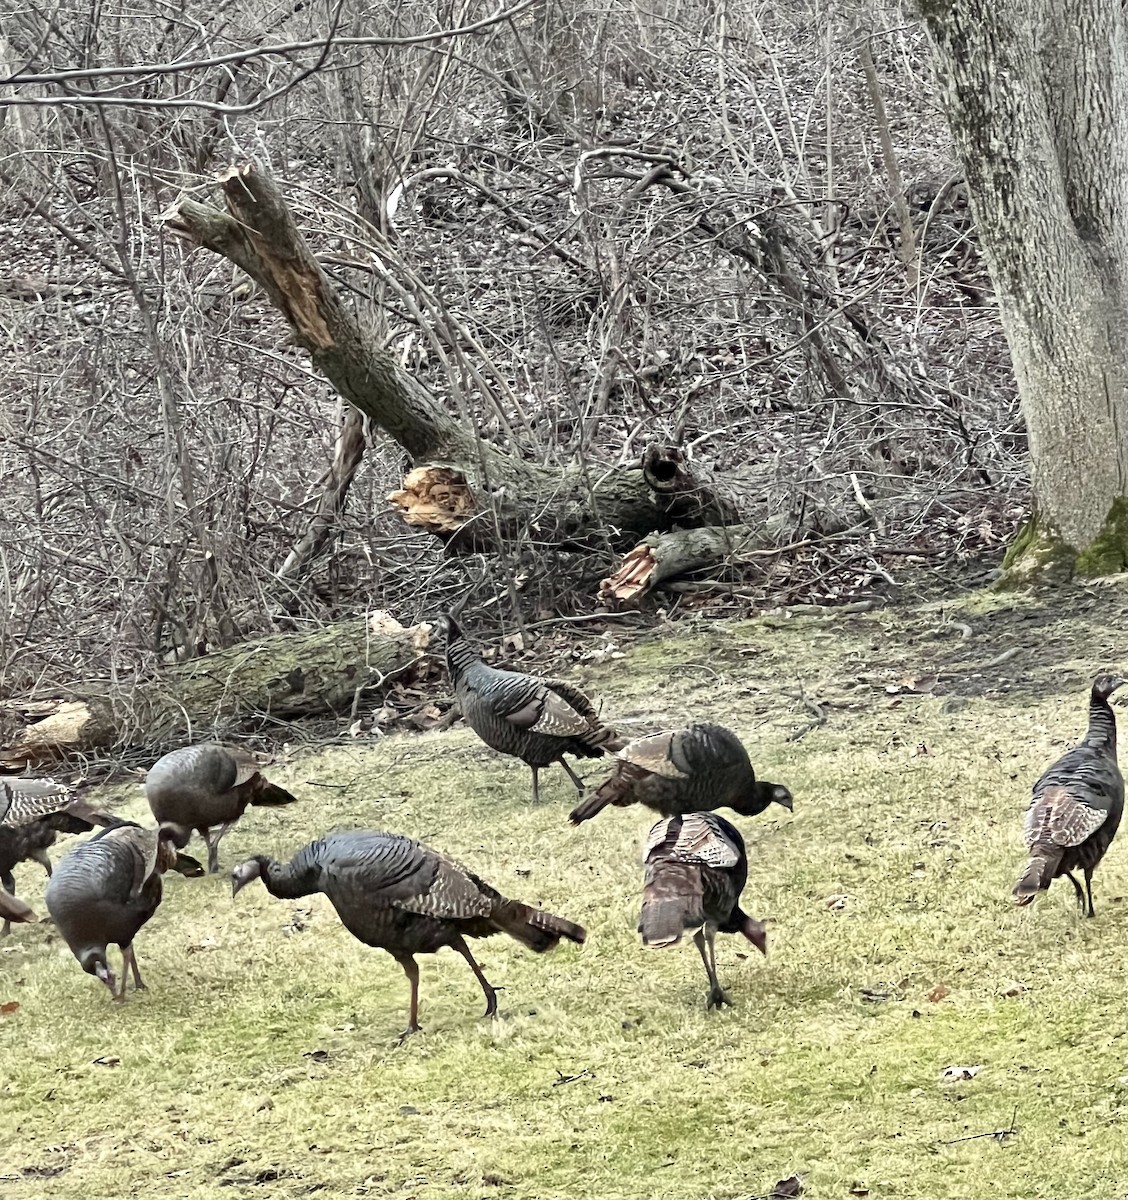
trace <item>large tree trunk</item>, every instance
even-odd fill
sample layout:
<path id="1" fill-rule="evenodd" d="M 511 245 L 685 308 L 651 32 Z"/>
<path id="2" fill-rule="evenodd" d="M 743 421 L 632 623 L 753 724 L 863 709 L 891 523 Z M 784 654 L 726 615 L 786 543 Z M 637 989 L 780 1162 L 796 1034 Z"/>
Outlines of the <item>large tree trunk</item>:
<path id="1" fill-rule="evenodd" d="M 114 747 L 141 746 L 154 753 L 190 741 L 206 740 L 249 725 L 267 725 L 303 717 L 350 713 L 359 694 L 378 694 L 391 677 L 401 680 L 421 663 L 430 637 L 428 625 L 407 629 L 380 613 L 297 634 L 279 634 L 166 668 L 159 683 L 137 686 L 77 685 L 61 700 L 0 704 L 0 721 L 4 725 L 0 767 L 9 771 L 41 767 L 53 761 Z"/>
<path id="2" fill-rule="evenodd" d="M 1088 575 L 1113 573 L 1128 568 L 1128 116 L 1128 39 L 1120 0 L 1045 0 L 999 3 L 995 0 L 918 0 L 935 48 L 955 144 L 964 166 L 983 247 L 998 296 L 1029 433 L 1036 515 L 1013 549 L 1007 564 L 1019 575 L 1052 567 Z"/>
<path id="3" fill-rule="evenodd" d="M 218 180 L 228 211 L 184 197 L 163 218 L 174 234 L 225 257 L 260 283 L 314 363 L 341 395 L 402 446 L 414 464 L 401 490 L 388 497 L 402 509 L 406 520 L 448 542 L 457 550 L 496 549 L 498 544 L 531 530 L 537 541 L 568 547 L 627 548 L 650 531 L 670 529 L 674 523 L 722 523 L 732 517 L 723 505 L 714 505 L 707 490 L 683 484 L 656 491 L 643 469 L 590 464 L 560 470 L 529 462 L 491 446 L 457 420 L 399 362 L 342 301 L 306 243 L 275 181 L 250 164 L 229 170 Z"/>

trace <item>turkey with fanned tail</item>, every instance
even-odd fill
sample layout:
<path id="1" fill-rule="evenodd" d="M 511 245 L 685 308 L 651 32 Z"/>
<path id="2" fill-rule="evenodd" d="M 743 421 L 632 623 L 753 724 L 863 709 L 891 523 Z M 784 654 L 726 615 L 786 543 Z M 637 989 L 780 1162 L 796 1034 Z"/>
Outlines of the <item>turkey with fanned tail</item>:
<path id="1" fill-rule="evenodd" d="M 452 614 L 444 617 L 447 642 L 446 659 L 460 709 L 468 725 L 492 749 L 522 759 L 532 770 L 532 798 L 539 802 L 539 769 L 559 762 L 582 795 L 585 786 L 566 761 L 564 755 L 596 758 L 619 749 L 625 744 L 616 731 L 603 723 L 590 699 L 570 682 L 501 670 L 486 665 L 467 642 Z"/>
<path id="2" fill-rule="evenodd" d="M 786 786 L 757 779 L 747 753 L 739 738 L 725 727 L 710 723 L 695 723 L 684 728 L 634 739 L 618 752 L 614 773 L 590 796 L 584 799 L 569 815 L 574 825 L 594 817 L 608 805 L 623 806 L 639 803 L 667 816 L 727 807 L 746 817 L 760 814 L 773 802 L 791 810 L 793 806 L 792 794 Z"/>
<path id="3" fill-rule="evenodd" d="M 745 913 L 739 904 L 747 878 L 747 856 L 742 836 L 731 823 L 711 812 L 694 812 L 663 819 L 652 828 L 646 842 L 644 887 L 639 929 L 644 946 L 661 947 L 677 944 L 686 932 L 690 932 L 703 960 L 710 986 L 707 996 L 707 1009 L 733 1003 L 721 986 L 716 972 L 715 937 L 718 932 L 741 934 L 762 953 L 767 954 L 767 937 L 763 924 Z"/>
<path id="4" fill-rule="evenodd" d="M 465 959 L 486 995 L 486 1016 L 496 1016 L 497 996 L 464 940 L 505 932 L 539 954 L 552 949 L 562 937 L 583 944 L 587 933 L 581 926 L 523 903 L 506 898 L 472 872 L 445 855 L 409 837 L 378 831 L 343 830 L 330 833 L 299 850 L 287 865 L 261 854 L 237 865 L 232 872 L 233 896 L 254 879 L 260 878 L 271 896 L 287 899 L 322 893 L 328 897 L 345 927 L 363 944 L 387 950 L 403 969 L 410 983 L 409 1021 L 402 1037 L 418 1031 L 418 968 L 414 955 L 434 953 L 448 945 Z"/>
<path id="5" fill-rule="evenodd" d="M 1090 692 L 1088 728 L 1084 740 L 1050 766 L 1035 784 L 1026 816 L 1024 834 L 1030 857 L 1012 893 L 1018 905 L 1028 905 L 1060 875 L 1069 878 L 1085 916 L 1094 917 L 1091 887 L 1092 874 L 1107 851 L 1122 818 L 1124 802 L 1124 781 L 1116 759 L 1116 719 L 1107 699 L 1128 680 L 1108 673 L 1096 676 Z M 1084 891 L 1072 872 L 1080 867 L 1084 872 Z"/>

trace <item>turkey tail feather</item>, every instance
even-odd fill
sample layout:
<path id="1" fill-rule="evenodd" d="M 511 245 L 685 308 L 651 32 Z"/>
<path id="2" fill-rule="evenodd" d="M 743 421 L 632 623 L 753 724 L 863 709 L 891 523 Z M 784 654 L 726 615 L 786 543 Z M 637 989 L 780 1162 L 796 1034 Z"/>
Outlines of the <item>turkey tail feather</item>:
<path id="1" fill-rule="evenodd" d="M 574 826 L 594 817 L 609 804 L 621 804 L 629 789 L 617 772 L 608 779 L 593 793 L 582 800 L 570 813 L 569 820 Z"/>
<path id="2" fill-rule="evenodd" d="M 252 805 L 273 807 L 286 805 L 297 802 L 297 798 L 284 789 L 272 783 L 264 782 L 261 787 L 256 789 L 251 800 Z"/>
<path id="3" fill-rule="evenodd" d="M 1048 888 L 1063 854 L 1059 848 L 1035 846 L 1028 862 L 1013 890 L 1014 901 L 1021 906 L 1029 905 L 1039 892 Z"/>
<path id="4" fill-rule="evenodd" d="M 668 946 L 678 942 L 685 931 L 699 928 L 704 922 L 703 885 L 699 867 L 690 864 L 666 861 L 656 864 L 649 873 L 644 889 L 639 929 L 644 945 L 656 947 Z"/>
<path id="5" fill-rule="evenodd" d="M 554 948 L 562 937 L 582 945 L 586 939 L 586 930 L 581 926 L 553 914 L 516 901 L 506 901 L 493 914 L 494 921 L 499 929 L 513 937 L 537 953 L 543 953 Z"/>

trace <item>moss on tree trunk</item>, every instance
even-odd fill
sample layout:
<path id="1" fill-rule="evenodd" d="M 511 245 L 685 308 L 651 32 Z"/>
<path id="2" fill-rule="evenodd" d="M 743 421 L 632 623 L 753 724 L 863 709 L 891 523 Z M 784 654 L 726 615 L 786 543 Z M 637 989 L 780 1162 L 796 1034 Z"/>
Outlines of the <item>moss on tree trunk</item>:
<path id="1" fill-rule="evenodd" d="M 1070 544 L 1041 513 L 1035 512 L 1019 533 L 1003 560 L 1003 574 L 998 585 L 1005 588 L 1043 582 L 1052 583 L 1075 578 L 1094 578 L 1117 574 L 1128 569 L 1128 497 L 1121 496 L 1115 500 L 1097 537 L 1080 552 Z"/>

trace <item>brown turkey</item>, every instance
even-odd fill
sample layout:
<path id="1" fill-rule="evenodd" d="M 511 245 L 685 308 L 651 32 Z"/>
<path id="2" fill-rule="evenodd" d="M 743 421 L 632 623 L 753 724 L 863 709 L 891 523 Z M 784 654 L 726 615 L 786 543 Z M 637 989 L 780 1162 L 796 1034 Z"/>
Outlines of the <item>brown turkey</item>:
<path id="1" fill-rule="evenodd" d="M 507 899 L 471 871 L 441 853 L 408 837 L 384 832 L 343 830 L 329 834 L 299 850 L 287 865 L 260 854 L 238 865 L 232 872 L 233 896 L 255 878 L 260 878 L 271 895 L 289 900 L 321 892 L 329 898 L 345 927 L 363 944 L 387 950 L 403 968 L 410 984 L 409 1022 L 402 1037 L 418 1031 L 418 969 L 414 955 L 434 953 L 448 945 L 466 960 L 482 988 L 487 1001 L 486 1016 L 497 1015 L 496 995 L 464 940 L 505 932 L 539 954 L 552 949 L 562 937 L 581 944 L 587 935 L 581 926 L 520 902 Z"/>
<path id="2" fill-rule="evenodd" d="M 241 748 L 214 743 L 205 743 L 175 750 L 163 756 L 148 772 L 145 785 L 146 795 L 153 815 L 161 826 L 176 826 L 188 837 L 193 829 L 199 832 L 208 847 L 208 872 L 218 872 L 218 845 L 222 838 L 249 805 L 274 807 L 295 803 L 297 799 L 284 789 L 268 781 L 261 773 L 261 765 L 253 754 Z"/>
<path id="3" fill-rule="evenodd" d="M 1115 717 L 1108 698 L 1128 681 L 1114 674 L 1098 674 L 1091 687 L 1088 728 L 1083 741 L 1051 765 L 1035 784 L 1025 820 L 1025 839 L 1031 855 L 1012 893 L 1018 905 L 1028 905 L 1060 875 L 1069 878 L 1084 914 L 1094 917 L 1091 887 L 1092 875 L 1108 849 L 1121 821 L 1124 804 L 1124 781 L 1117 762 Z M 1078 868 L 1084 872 L 1084 891 L 1072 872 Z"/>
<path id="4" fill-rule="evenodd" d="M 144 989 L 133 947 L 134 936 L 153 915 L 162 900 L 162 875 L 169 869 L 190 877 L 204 874 L 200 863 L 179 851 L 180 832 L 174 829 L 145 829 L 133 822 L 120 822 L 85 841 L 61 859 L 49 883 L 45 898 L 49 913 L 83 970 L 106 984 L 115 1000 L 123 1002 L 130 968 L 136 990 Z M 109 944 L 120 946 L 123 964 L 120 991 L 107 958 Z"/>
<path id="5" fill-rule="evenodd" d="M 539 769 L 558 762 L 566 771 L 581 795 L 585 786 L 563 756 L 598 757 L 621 748 L 624 742 L 613 729 L 603 723 L 588 696 L 570 682 L 495 669 L 482 661 L 465 638 L 453 615 L 444 616 L 447 644 L 447 664 L 462 715 L 474 732 L 491 748 L 524 761 L 532 769 L 532 799 L 539 802 Z"/>
<path id="6" fill-rule="evenodd" d="M 639 929 L 644 946 L 663 947 L 676 944 L 690 931 L 703 960 L 709 983 L 707 1010 L 733 1003 L 720 985 L 715 963 L 715 937 L 718 932 L 741 934 L 765 956 L 768 944 L 764 925 L 742 911 L 739 901 L 747 879 L 747 857 L 743 837 L 733 825 L 713 812 L 694 812 L 662 819 L 652 828 L 646 842 L 644 887 Z"/>
<path id="7" fill-rule="evenodd" d="M 614 773 L 590 796 L 584 799 L 569 815 L 574 826 L 597 815 L 607 805 L 628 806 L 638 802 L 666 816 L 728 807 L 745 816 L 759 815 L 772 801 L 790 810 L 794 807 L 791 793 L 785 785 L 757 780 L 745 747 L 734 733 L 718 724 L 694 723 L 685 728 L 633 739 L 618 752 Z"/>

